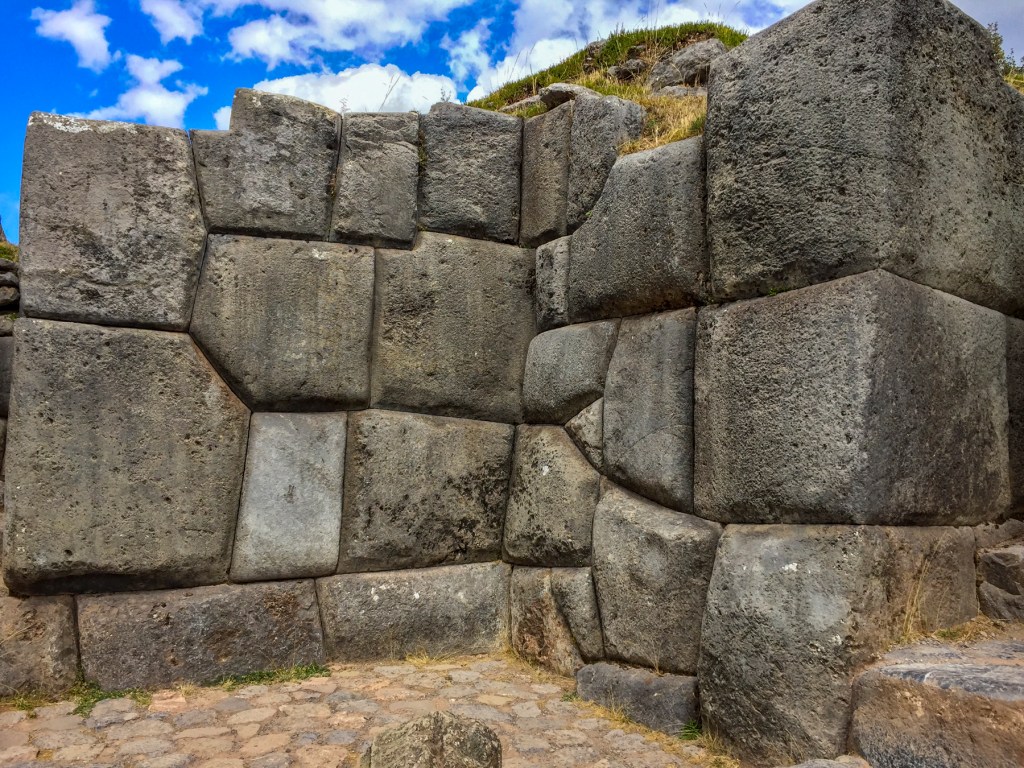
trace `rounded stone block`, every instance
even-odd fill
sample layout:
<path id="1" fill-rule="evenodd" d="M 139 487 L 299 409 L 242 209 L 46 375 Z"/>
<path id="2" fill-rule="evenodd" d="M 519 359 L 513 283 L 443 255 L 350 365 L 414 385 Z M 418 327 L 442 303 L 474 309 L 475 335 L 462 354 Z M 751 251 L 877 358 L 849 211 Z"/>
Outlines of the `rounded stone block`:
<path id="1" fill-rule="evenodd" d="M 71 597 L 39 597 L 26 599 L 4 596 L 4 590 L 0 584 L 0 691 L 4 697 L 16 692 L 58 694 L 64 692 L 76 682 L 78 671 L 78 653 L 73 602 Z"/>
<path id="2" fill-rule="evenodd" d="M 34 112 L 30 119 L 26 137 L 22 183 L 20 265 L 22 310 L 29 316 L 102 324 L 184 330 L 189 320 L 206 235 L 188 138 L 184 131 L 132 124 L 100 122 Z"/>
<path id="3" fill-rule="evenodd" d="M 496 560 L 500 557 L 502 528 L 505 515 L 514 432 L 511 425 L 374 410 L 351 414 L 345 474 L 345 499 L 341 525 L 341 549 L 337 572 L 377 571 Z"/>
<path id="4" fill-rule="evenodd" d="M 210 238 L 190 331 L 225 376 L 226 380 L 253 410 L 330 410 L 366 406 L 369 397 L 371 334 L 375 267 L 373 250 L 367 247 L 214 234 Z"/>
<path id="5" fill-rule="evenodd" d="M 16 355 L 7 472 L 8 531 L 4 541 L 3 574 L 13 590 L 36 593 L 189 585 L 222 581 L 227 574 L 244 465 L 249 412 L 224 384 L 187 335 L 23 319 L 15 324 Z"/>

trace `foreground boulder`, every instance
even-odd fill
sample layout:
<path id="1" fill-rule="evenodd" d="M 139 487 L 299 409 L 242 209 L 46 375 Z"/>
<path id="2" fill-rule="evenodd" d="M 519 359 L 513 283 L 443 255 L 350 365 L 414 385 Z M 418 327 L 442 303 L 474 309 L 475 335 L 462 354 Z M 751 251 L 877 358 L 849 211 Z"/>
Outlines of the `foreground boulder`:
<path id="1" fill-rule="evenodd" d="M 598 663 L 581 668 L 576 674 L 578 695 L 583 699 L 624 714 L 632 720 L 657 731 L 678 736 L 685 726 L 699 722 L 700 718 L 696 677 L 656 673 L 647 669 L 632 668 L 606 663 Z"/>
<path id="2" fill-rule="evenodd" d="M 501 744 L 493 730 L 478 721 L 445 712 L 436 712 L 430 715 L 397 727 L 386 730 L 376 735 L 370 747 L 361 757 L 360 768 L 501 768 Z"/>

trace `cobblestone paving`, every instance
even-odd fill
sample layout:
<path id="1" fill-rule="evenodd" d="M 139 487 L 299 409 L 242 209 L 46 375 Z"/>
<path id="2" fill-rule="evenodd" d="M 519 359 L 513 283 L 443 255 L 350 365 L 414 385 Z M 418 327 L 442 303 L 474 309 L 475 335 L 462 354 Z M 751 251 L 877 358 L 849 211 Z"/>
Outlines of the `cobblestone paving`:
<path id="1" fill-rule="evenodd" d="M 155 693 L 148 707 L 126 698 L 100 701 L 87 718 L 73 713 L 75 702 L 65 702 L 25 711 L 0 711 L 0 765 L 4 767 L 110 766 L 142 768 L 351 768 L 376 732 L 442 708 L 478 719 L 493 727 L 502 740 L 504 768 L 590 766 L 597 768 L 663 768 L 701 765 L 709 756 L 699 747 L 658 736 L 607 718 L 597 709 L 567 698 L 572 681 L 543 677 L 507 659 L 474 657 L 442 663 L 333 666 L 331 676 L 271 685 L 253 685 L 230 691 L 219 688 L 184 688 Z"/>

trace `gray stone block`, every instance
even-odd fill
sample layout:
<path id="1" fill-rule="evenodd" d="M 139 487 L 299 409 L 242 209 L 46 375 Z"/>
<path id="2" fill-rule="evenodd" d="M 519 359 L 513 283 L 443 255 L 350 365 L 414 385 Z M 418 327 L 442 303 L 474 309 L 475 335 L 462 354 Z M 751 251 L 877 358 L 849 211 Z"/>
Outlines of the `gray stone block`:
<path id="1" fill-rule="evenodd" d="M 566 212 L 573 103 L 569 102 L 525 121 L 523 132 L 523 157 L 521 201 L 522 215 L 520 242 L 524 245 L 533 247 L 566 235 Z"/>
<path id="2" fill-rule="evenodd" d="M 326 239 L 331 215 L 331 197 L 338 152 L 341 116 L 325 107 L 288 96 L 240 89 L 235 92 L 232 108 L 231 126 L 229 132 L 193 131 L 191 136 L 206 219 L 210 232 Z"/>
<path id="3" fill-rule="evenodd" d="M 419 115 L 415 113 L 348 113 L 343 118 L 342 131 L 331 232 L 332 240 L 386 247 L 410 247 L 417 231 L 417 191 L 419 167 Z"/>
<path id="4" fill-rule="evenodd" d="M 22 309 L 29 316 L 111 325 L 142 326 L 183 331 L 189 321 L 204 244 L 205 233 L 188 138 L 183 131 L 132 124 L 89 121 L 35 112 L 30 118 L 25 145 L 21 206 L 20 258 Z"/>
<path id="5" fill-rule="evenodd" d="M 561 427 L 543 426 L 519 426 L 516 432 L 516 446 L 504 533 L 504 553 L 506 561 L 527 565 L 550 566 L 579 566 L 590 565 L 593 521 L 599 494 L 600 476 L 581 454 Z"/>
<path id="6" fill-rule="evenodd" d="M 1002 523 L 995 523 L 978 526 L 973 529 L 978 550 L 993 548 L 1012 542 L 1019 542 L 1024 541 L 1024 520 L 1010 519 Z"/>
<path id="7" fill-rule="evenodd" d="M 877 654 L 905 636 L 962 623 L 978 614 L 974 583 L 973 535 L 966 529 L 862 526 L 729 526 L 721 538 L 704 617 L 699 671 L 703 715 L 708 726 L 722 737 L 738 758 L 760 765 L 790 764 L 813 758 L 831 758 L 846 751 L 853 675 Z"/>
<path id="8" fill-rule="evenodd" d="M 483 768 L 501 768 L 502 760 L 501 742 L 493 730 L 481 722 L 446 712 L 436 712 L 400 726 L 388 729 L 374 736 L 372 744 L 362 758 L 361 768 Z"/>
<path id="9" fill-rule="evenodd" d="M 700 722 L 696 677 L 665 674 L 660 675 L 650 670 L 624 667 L 607 663 L 598 663 L 581 668 L 576 675 L 578 695 L 583 699 L 614 710 L 620 710 L 631 719 L 653 730 L 677 736 L 687 724 Z"/>
<path id="10" fill-rule="evenodd" d="M 979 597 L 982 613 L 993 619 L 1004 621 L 1024 621 L 1024 542 L 980 550 L 977 559 L 979 590 Z"/>
<path id="11" fill-rule="evenodd" d="M 646 120 L 646 110 L 636 103 L 612 96 L 600 98 L 585 98 L 574 101 L 572 125 L 570 133 L 570 152 L 567 199 L 567 226 L 570 233 L 585 222 L 589 213 L 600 198 L 609 174 L 618 157 L 618 150 L 621 145 L 640 136 Z"/>
<path id="12" fill-rule="evenodd" d="M 608 373 L 603 412 L 604 468 L 608 476 L 625 486 L 665 506 L 684 512 L 693 511 L 693 380 L 696 316 L 694 309 L 623 319 Z"/>
<path id="13" fill-rule="evenodd" d="M 701 140 L 697 138 L 618 158 L 602 194 L 587 222 L 576 232 L 571 241 L 568 292 L 568 313 L 571 323 L 674 309 L 695 305 L 707 270 L 704 243 L 703 187 L 704 181 Z"/>
<path id="14" fill-rule="evenodd" d="M 251 419 L 245 471 L 231 569 L 231 580 L 244 582 L 322 576 L 334 573 L 337 565 L 341 530 L 343 479 L 346 437 L 346 414 L 283 414 L 257 413 Z"/>
<path id="15" fill-rule="evenodd" d="M 1009 503 L 1004 319 L 999 314 L 878 270 L 773 297 L 700 311 L 696 379 L 695 506 L 699 515 L 723 522 L 856 523 L 906 525 L 971 525 L 1003 518 Z"/>
<path id="16" fill-rule="evenodd" d="M 362 407 L 368 403 L 370 384 L 370 356 L 375 264 L 372 248 L 276 239 L 211 235 L 190 331 L 238 394 L 255 410 L 299 410 Z"/>
<path id="17" fill-rule="evenodd" d="M 879 267 L 1015 316 L 1024 312 L 1024 264 L 1019 257 L 1024 241 L 1024 187 L 1012 181 L 1024 174 L 1024 97 L 1006 86 L 993 61 L 991 38 L 985 29 L 948 2 L 923 3 L 918 0 L 819 0 L 713 62 L 705 137 L 708 163 L 708 213 L 713 292 L 716 299 L 740 298 L 808 285 Z"/>
<path id="18" fill-rule="evenodd" d="M 655 92 L 669 86 L 683 85 L 688 86 L 701 86 L 707 83 L 711 63 L 719 56 L 727 52 L 725 45 L 715 37 L 710 39 L 691 44 L 665 57 L 653 66 L 647 80 L 647 86 Z"/>
<path id="19" fill-rule="evenodd" d="M 13 336 L 0 337 L 0 417 L 6 418 L 9 413 L 12 382 L 14 367 L 14 352 L 15 346 Z"/>
<path id="20" fill-rule="evenodd" d="M 222 581 L 227 575 L 244 465 L 249 412 L 225 386 L 187 335 L 22 319 L 16 324 L 15 339 L 19 363 L 15 370 L 7 465 L 8 530 L 4 540 L 3 573 L 11 589 L 33 593 L 192 585 Z"/>
<path id="21" fill-rule="evenodd" d="M 420 224 L 423 229 L 503 242 L 516 242 L 519 234 L 520 216 L 520 188 L 523 122 L 521 118 L 451 103 L 438 103 L 420 120 L 425 158 L 420 177 Z"/>
<path id="22" fill-rule="evenodd" d="M 979 584 L 978 594 L 981 613 L 994 620 L 1008 622 L 1024 622 L 1024 595 L 1012 593 L 985 582 Z"/>
<path id="23" fill-rule="evenodd" d="M 553 110 L 564 103 L 579 99 L 591 98 L 596 99 L 602 98 L 601 94 L 587 87 L 570 83 L 554 83 L 540 89 L 537 95 L 540 102 L 549 109 Z"/>
<path id="24" fill-rule="evenodd" d="M 579 449 L 591 464 L 600 472 L 604 473 L 603 444 L 603 419 L 604 399 L 600 398 L 570 420 L 565 426 L 565 430 Z"/>
<path id="25" fill-rule="evenodd" d="M 378 255 L 375 362 L 372 405 L 515 423 L 521 421 L 521 395 L 524 366 L 529 344 L 534 335 L 533 299 L 534 285 L 534 255 L 527 249 L 423 232 L 413 251 L 379 251 Z"/>
<path id="26" fill-rule="evenodd" d="M 342 661 L 401 659 L 412 653 L 426 653 L 433 656 L 495 652 L 507 641 L 510 567 L 499 562 L 390 572 L 341 575 L 318 580 L 317 588 L 330 659 Z"/>
<path id="27" fill-rule="evenodd" d="M 378 571 L 500 559 L 502 529 L 507 499 L 514 430 L 510 425 L 383 411 L 372 410 L 351 414 L 345 476 L 345 498 L 341 529 L 341 551 L 337 572 Z"/>
<path id="28" fill-rule="evenodd" d="M 568 324 L 568 287 L 571 238 L 566 237 L 541 245 L 536 250 L 536 322 L 539 331 L 544 331 Z"/>
<path id="29" fill-rule="evenodd" d="M 5 697 L 17 692 L 57 694 L 65 691 L 76 682 L 78 669 L 78 653 L 72 597 L 65 596 L 22 599 L 6 596 L 0 583 L 0 689 Z"/>
<path id="30" fill-rule="evenodd" d="M 1009 454 L 1010 510 L 1012 514 L 1021 515 L 1024 511 L 1024 321 L 1006 317 L 1006 368 L 1008 395 L 1008 446 Z"/>
<path id="31" fill-rule="evenodd" d="M 615 345 L 618 324 L 615 320 L 570 326 L 549 331 L 535 337 L 530 344 L 525 369 L 523 398 L 527 421 L 537 423 L 563 424 L 603 395 L 609 362 Z"/>
<path id="32" fill-rule="evenodd" d="M 701 623 L 721 527 L 717 524 L 660 507 L 604 481 L 594 523 L 593 572 L 603 628 L 606 654 L 610 658 L 682 674 L 691 674 L 696 671 L 701 639 Z"/>
<path id="33" fill-rule="evenodd" d="M 175 590 L 76 597 L 83 676 L 106 690 L 169 686 L 179 682 L 211 682 L 219 677 L 324 662 L 324 644 L 313 581 L 306 580 L 203 587 L 189 590 Z"/>

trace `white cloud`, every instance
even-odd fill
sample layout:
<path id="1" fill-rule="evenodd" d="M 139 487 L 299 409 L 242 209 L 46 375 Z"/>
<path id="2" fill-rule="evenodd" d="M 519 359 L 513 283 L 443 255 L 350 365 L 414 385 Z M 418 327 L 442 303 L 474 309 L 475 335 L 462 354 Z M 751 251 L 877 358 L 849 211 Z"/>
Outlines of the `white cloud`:
<path id="1" fill-rule="evenodd" d="M 490 38 L 490 19 L 481 19 L 475 26 L 464 31 L 455 41 L 446 34 L 441 43 L 441 48 L 449 53 L 449 67 L 457 82 L 461 85 L 465 84 L 470 78 L 477 77 L 490 66 L 490 56 L 486 49 L 486 44 Z"/>
<path id="2" fill-rule="evenodd" d="M 217 130 L 228 130 L 230 126 L 230 122 L 232 107 L 230 106 L 225 106 L 215 111 L 214 118 Z"/>
<path id="3" fill-rule="evenodd" d="M 335 73 L 313 73 L 263 81 L 253 87 L 258 90 L 295 96 L 341 111 L 427 111 L 432 104 L 456 94 L 456 85 L 450 77 L 417 72 L 410 75 L 394 65 L 365 64 Z"/>
<path id="4" fill-rule="evenodd" d="M 141 0 L 141 10 L 150 17 L 153 24 L 160 36 L 162 43 L 167 44 L 178 37 L 189 43 L 203 32 L 203 8 L 198 3 L 187 0 Z"/>
<path id="5" fill-rule="evenodd" d="M 36 31 L 40 36 L 56 40 L 66 41 L 74 47 L 79 59 L 79 66 L 99 72 L 106 68 L 115 57 L 111 54 L 104 30 L 112 21 L 110 17 L 96 13 L 94 0 L 76 0 L 70 9 L 62 11 L 35 8 L 31 14 L 31 19 L 38 22 Z"/>
<path id="6" fill-rule="evenodd" d="M 95 110 L 84 116 L 88 118 L 106 120 L 141 120 L 148 124 L 182 128 L 186 109 L 197 97 L 207 94 L 207 89 L 193 84 L 176 83 L 177 90 L 170 90 L 161 82 L 181 70 L 183 66 L 177 61 L 145 58 L 129 54 L 126 62 L 129 73 L 135 81 L 134 85 L 120 96 L 115 105 Z"/>

